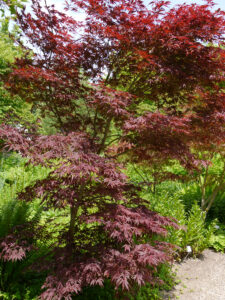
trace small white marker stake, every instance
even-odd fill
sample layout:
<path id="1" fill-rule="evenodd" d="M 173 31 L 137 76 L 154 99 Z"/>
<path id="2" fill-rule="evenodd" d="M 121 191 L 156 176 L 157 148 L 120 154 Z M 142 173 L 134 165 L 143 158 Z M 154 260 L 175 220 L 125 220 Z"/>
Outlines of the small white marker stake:
<path id="1" fill-rule="evenodd" d="M 190 247 L 188 244 L 187 249 L 187 253 L 191 253 L 192 251 L 191 245 Z"/>

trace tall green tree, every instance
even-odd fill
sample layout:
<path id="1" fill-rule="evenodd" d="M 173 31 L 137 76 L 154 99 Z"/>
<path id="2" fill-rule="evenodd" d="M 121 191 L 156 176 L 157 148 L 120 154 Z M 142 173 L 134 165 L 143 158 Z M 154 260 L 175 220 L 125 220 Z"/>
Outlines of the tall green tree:
<path id="1" fill-rule="evenodd" d="M 24 4 L 25 4 L 26 0 L 0 0 L 0 11 L 3 17 L 4 16 L 11 16 L 11 17 L 15 16 L 17 8 L 23 8 Z"/>
<path id="2" fill-rule="evenodd" d="M 3 17 L 0 21 L 0 122 L 10 123 L 16 125 L 21 125 L 25 122 L 26 123 L 33 123 L 37 117 L 31 112 L 32 105 L 24 101 L 21 97 L 16 95 L 12 95 L 6 88 L 2 80 L 11 72 L 13 65 L 17 59 L 21 59 L 25 52 L 22 46 L 17 45 L 16 41 L 18 38 L 19 33 L 19 29 L 17 25 L 10 22 L 10 17 Z"/>

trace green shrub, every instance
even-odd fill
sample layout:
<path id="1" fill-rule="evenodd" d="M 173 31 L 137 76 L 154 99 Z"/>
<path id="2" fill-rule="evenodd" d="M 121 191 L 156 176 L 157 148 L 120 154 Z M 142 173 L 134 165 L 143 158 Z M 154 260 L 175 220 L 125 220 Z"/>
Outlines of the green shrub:
<path id="1" fill-rule="evenodd" d="M 219 217 L 219 222 L 223 218 L 225 218 L 225 193 L 224 191 L 218 194 L 211 209 L 208 214 L 207 218 L 200 208 L 202 195 L 201 190 L 197 182 L 182 183 L 178 181 L 165 181 L 156 186 L 155 192 L 146 186 L 144 191 L 140 193 L 142 197 L 149 201 L 149 208 L 154 211 L 158 212 L 162 215 L 175 218 L 180 226 L 180 230 L 175 230 L 171 227 L 168 231 L 167 241 L 180 247 L 179 252 L 182 256 L 187 254 L 187 246 L 191 246 L 193 255 L 197 255 L 202 252 L 205 248 L 209 247 L 209 241 L 210 237 L 213 233 L 213 226 L 206 224 L 211 222 L 215 217 Z M 144 169 L 140 169 L 136 170 L 133 166 L 129 166 L 128 170 L 128 174 L 133 182 L 140 182 L 147 178 L 148 176 Z M 166 170 L 175 174 L 179 174 L 183 172 L 179 166 L 171 165 L 171 167 Z M 221 172 L 220 168 L 221 163 L 215 162 L 212 172 L 216 174 Z M 207 197 L 213 191 L 209 184 L 207 187 Z M 152 179 L 150 174 L 149 178 Z"/>
<path id="2" fill-rule="evenodd" d="M 7 154 L 5 153 L 0 155 L 0 205 L 9 201 L 15 199 L 18 193 L 24 190 L 24 188 L 30 185 L 34 182 L 39 179 L 45 178 L 49 172 L 48 168 L 39 167 L 41 166 L 34 167 L 30 165 L 26 166 L 26 160 L 22 159 L 20 155 L 12 153 Z"/>
<path id="3" fill-rule="evenodd" d="M 225 224 L 225 190 L 220 192 L 219 192 L 216 197 L 212 206 L 207 215 L 207 219 L 210 220 L 218 219 L 219 222 Z"/>
<path id="4" fill-rule="evenodd" d="M 205 249 L 209 246 L 209 240 L 211 235 L 213 231 L 212 226 L 207 226 L 205 219 L 205 213 L 203 213 L 199 205 L 195 202 L 193 203 L 191 208 L 187 211 L 184 203 L 182 198 L 184 194 L 185 190 L 180 188 L 176 190 L 176 187 L 173 185 L 172 189 L 167 192 L 168 189 L 162 189 L 159 193 L 155 195 L 150 193 L 145 193 L 144 197 L 150 202 L 150 208 L 158 212 L 162 215 L 170 217 L 175 218 L 180 226 L 180 230 L 169 229 L 166 241 L 176 245 L 179 247 L 178 252 L 182 256 L 187 254 L 187 246 L 191 246 L 192 250 L 192 255 L 198 255 Z"/>
<path id="5" fill-rule="evenodd" d="M 225 252 L 225 225 L 221 224 L 216 224 L 216 221 L 214 227 L 215 228 L 214 232 L 211 236 L 209 241 L 210 243 L 210 247 L 214 248 L 216 251 Z"/>
<path id="6" fill-rule="evenodd" d="M 205 218 L 205 214 L 201 209 L 197 203 L 194 203 L 186 220 L 186 229 L 183 231 L 181 245 L 180 245 L 184 251 L 185 249 L 188 245 L 192 247 L 192 251 L 193 255 L 196 255 L 200 253 L 209 246 L 209 241 L 211 236 L 213 232 L 213 230 L 212 226 L 208 226 L 208 228 L 206 227 Z"/>
<path id="7" fill-rule="evenodd" d="M 201 198 L 202 196 L 201 191 L 197 183 L 191 183 L 188 185 L 183 185 L 183 188 L 180 190 L 181 196 L 180 196 L 185 206 L 186 213 L 187 212 L 189 212 L 194 203 L 197 202 L 200 207 L 201 203 Z M 212 221 L 217 218 L 220 223 L 225 223 L 225 190 L 223 190 L 219 192 L 218 193 L 212 205 L 212 206 L 207 214 L 207 220 Z M 207 198 L 212 194 L 213 190 L 214 187 L 209 185 L 206 190 L 206 198 Z"/>

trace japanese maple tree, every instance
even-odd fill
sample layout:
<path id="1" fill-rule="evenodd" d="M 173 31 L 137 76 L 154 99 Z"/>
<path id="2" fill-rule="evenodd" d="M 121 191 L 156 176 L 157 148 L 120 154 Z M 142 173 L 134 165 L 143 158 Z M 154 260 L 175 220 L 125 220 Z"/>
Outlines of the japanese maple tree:
<path id="1" fill-rule="evenodd" d="M 172 246 L 155 240 L 155 236 L 166 235 L 167 226 L 178 227 L 173 221 L 147 209 L 148 204 L 138 196 L 139 188 L 132 184 L 124 173 L 127 161 L 148 164 L 164 164 L 170 160 L 176 160 L 189 170 L 196 170 L 204 163 L 196 153 L 224 143 L 225 99 L 221 83 L 224 79 L 225 57 L 224 44 L 225 12 L 213 10 L 213 2 L 209 0 L 203 5 L 182 5 L 169 9 L 167 1 L 153 1 L 147 8 L 141 0 L 130 1 L 126 0 L 71 0 L 66 3 L 66 9 L 73 12 L 83 10 L 87 18 L 84 22 L 76 21 L 76 15 L 57 11 L 54 6 L 42 5 L 36 0 L 32 0 L 32 14 L 25 11 L 18 12 L 18 20 L 23 36 L 35 53 L 31 58 L 29 45 L 26 56 L 17 60 L 12 72 L 5 80 L 5 85 L 11 93 L 19 95 L 41 110 L 43 116 L 51 116 L 59 134 L 47 136 L 29 131 L 20 130 L 4 125 L 0 130 L 0 137 L 6 141 L 9 150 L 19 151 L 21 155 L 28 158 L 30 163 L 50 168 L 50 172 L 46 179 L 37 182 L 18 196 L 21 200 L 32 201 L 38 196 L 45 207 L 59 209 L 70 214 L 68 226 L 58 229 L 57 241 L 51 249 L 53 261 L 49 267 L 49 274 L 44 285 L 43 299 L 70 299 L 72 293 L 79 293 L 85 285 L 103 285 L 104 279 L 108 277 L 117 288 L 130 289 L 132 282 L 140 285 L 157 280 L 153 274 L 158 265 L 170 259 Z M 3 240 L 1 244 L 3 259 L 14 259 L 12 245 Z M 30 249 L 27 245 L 23 253 Z"/>

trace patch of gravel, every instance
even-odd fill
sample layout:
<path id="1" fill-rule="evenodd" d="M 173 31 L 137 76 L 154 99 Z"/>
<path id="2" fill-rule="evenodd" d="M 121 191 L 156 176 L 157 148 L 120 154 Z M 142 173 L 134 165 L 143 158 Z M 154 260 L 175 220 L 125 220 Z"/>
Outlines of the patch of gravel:
<path id="1" fill-rule="evenodd" d="M 164 293 L 162 298 L 165 300 L 173 299 L 186 300 L 225 300 L 225 254 L 221 253 L 217 253 L 211 250 L 205 250 L 202 254 L 200 258 L 195 259 L 191 258 L 186 259 L 180 263 L 176 263 L 173 268 L 177 275 L 177 279 L 179 283 L 176 285 L 172 291 Z"/>

